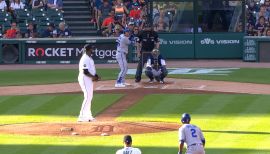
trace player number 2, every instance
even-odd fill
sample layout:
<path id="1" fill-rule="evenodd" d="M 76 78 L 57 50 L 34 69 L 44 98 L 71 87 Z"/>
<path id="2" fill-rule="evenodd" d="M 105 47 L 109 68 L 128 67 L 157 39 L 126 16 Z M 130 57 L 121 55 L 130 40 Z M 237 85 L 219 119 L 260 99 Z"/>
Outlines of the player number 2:
<path id="1" fill-rule="evenodd" d="M 196 130 L 194 129 L 190 129 L 192 137 L 197 137 L 196 132 Z"/>

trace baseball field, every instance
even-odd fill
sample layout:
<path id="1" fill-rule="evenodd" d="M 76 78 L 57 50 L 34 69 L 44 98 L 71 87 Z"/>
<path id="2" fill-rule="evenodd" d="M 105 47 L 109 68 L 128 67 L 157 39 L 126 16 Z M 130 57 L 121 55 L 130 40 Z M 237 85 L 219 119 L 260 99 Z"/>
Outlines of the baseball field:
<path id="1" fill-rule="evenodd" d="M 198 125 L 202 130 L 206 139 L 206 154 L 270 154 L 270 102 L 270 68 L 237 68 L 225 75 L 201 74 L 169 74 L 165 84 L 148 84 L 146 78 L 139 84 L 133 83 L 133 75 L 129 75 L 131 86 L 118 89 L 114 88 L 114 80 L 118 72 L 118 68 L 98 68 L 97 72 L 102 76 L 102 81 L 95 83 L 94 97 L 92 103 L 92 111 L 98 121 L 90 123 L 76 123 L 83 97 L 77 82 L 77 76 L 78 70 L 74 68 L 62 69 L 56 67 L 55 69 L 30 69 L 14 70 L 2 69 L 0 74 L 0 154 L 19 154 L 98 154 L 115 153 L 117 149 L 122 148 L 122 139 L 124 134 L 131 134 L 133 138 L 133 146 L 141 149 L 144 154 L 176 154 L 178 150 L 178 129 L 180 125 L 180 117 L 183 112 L 191 113 L 191 123 Z"/>

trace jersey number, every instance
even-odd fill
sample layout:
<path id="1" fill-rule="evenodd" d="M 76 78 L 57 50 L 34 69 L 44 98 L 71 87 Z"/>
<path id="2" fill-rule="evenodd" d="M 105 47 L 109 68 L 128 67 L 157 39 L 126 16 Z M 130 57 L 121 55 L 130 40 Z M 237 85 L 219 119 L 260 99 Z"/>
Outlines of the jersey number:
<path id="1" fill-rule="evenodd" d="M 193 137 L 197 137 L 196 132 L 196 130 L 194 129 L 190 129 L 191 133 L 192 138 Z"/>

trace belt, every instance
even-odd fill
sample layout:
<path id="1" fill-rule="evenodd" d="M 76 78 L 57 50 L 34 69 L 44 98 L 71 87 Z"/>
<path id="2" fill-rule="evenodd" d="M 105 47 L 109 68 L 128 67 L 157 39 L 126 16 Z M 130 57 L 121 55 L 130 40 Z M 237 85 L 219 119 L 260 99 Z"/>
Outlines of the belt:
<path id="1" fill-rule="evenodd" d="M 202 145 L 202 143 L 193 143 L 195 144 L 188 145 L 188 147 L 198 145 Z"/>
<path id="2" fill-rule="evenodd" d="M 128 54 L 127 53 L 123 52 L 121 52 L 117 50 L 118 53 Z"/>

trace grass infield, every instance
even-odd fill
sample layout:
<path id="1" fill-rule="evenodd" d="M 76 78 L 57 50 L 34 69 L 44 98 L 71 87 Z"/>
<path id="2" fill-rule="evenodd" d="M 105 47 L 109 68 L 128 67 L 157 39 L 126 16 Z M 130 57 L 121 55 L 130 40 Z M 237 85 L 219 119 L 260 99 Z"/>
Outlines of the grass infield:
<path id="1" fill-rule="evenodd" d="M 58 70 L 20 70 L 4 71 L 0 71 L 0 75 L 1 77 L 0 82 L 0 86 L 19 85 L 47 84 L 77 82 L 78 70 L 72 69 L 60 69 Z M 195 79 L 214 80 L 226 81 L 245 82 L 253 83 L 270 84 L 270 69 L 266 68 L 242 68 L 234 71 L 228 75 L 224 76 L 216 75 L 218 76 L 208 75 L 168 75 L 168 77 L 179 78 Z M 119 69 L 97 69 L 97 73 L 102 77 L 102 80 L 115 80 L 119 72 Z M 134 78 L 134 74 L 127 77 L 130 78 Z"/>
<path id="2" fill-rule="evenodd" d="M 270 153 L 270 149 L 268 145 L 270 144 L 270 122 L 270 114 L 269 102 L 270 96 L 266 95 L 210 94 L 154 94 L 147 96 L 122 114 L 117 120 L 120 121 L 156 121 L 179 122 L 181 113 L 186 112 L 191 114 L 193 123 L 201 127 L 206 137 L 206 154 L 266 154 Z M 47 154 L 55 153 L 62 154 L 95 154 L 114 153 L 117 149 L 122 147 L 122 135 L 110 136 L 84 137 L 77 136 L 65 137 L 32 136 L 18 135 L 10 135 L 0 134 L 0 152 L 6 154 L 13 154 L 17 153 L 26 154 L 34 154 L 38 153 Z M 20 96 L 0 96 L 0 114 L 1 124 L 34 121 L 70 121 L 76 120 L 82 100 L 82 95 L 77 94 L 67 95 L 42 95 Z M 178 139 L 178 131 L 171 132 L 142 134 L 132 134 L 134 146 L 140 148 L 144 154 L 155 154 L 153 153 L 166 154 L 177 153 Z M 122 95 L 94 94 L 93 111 L 97 114 L 112 103 L 119 99 Z"/>

